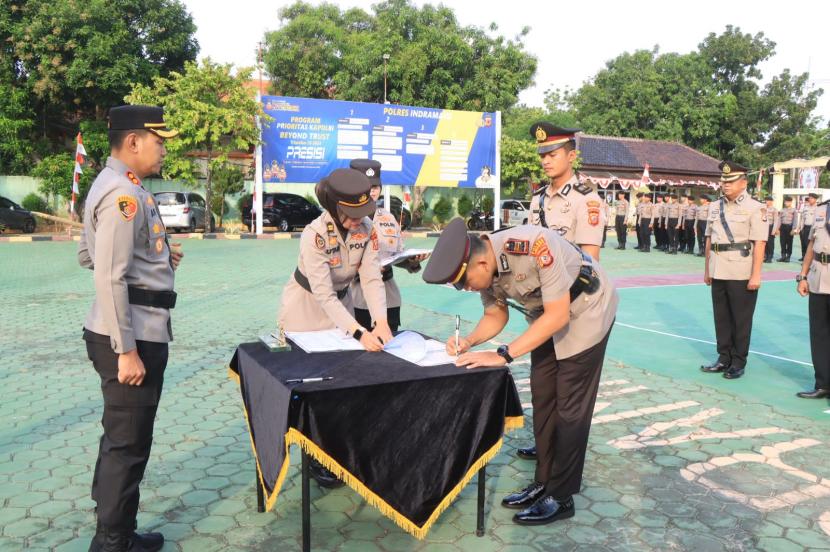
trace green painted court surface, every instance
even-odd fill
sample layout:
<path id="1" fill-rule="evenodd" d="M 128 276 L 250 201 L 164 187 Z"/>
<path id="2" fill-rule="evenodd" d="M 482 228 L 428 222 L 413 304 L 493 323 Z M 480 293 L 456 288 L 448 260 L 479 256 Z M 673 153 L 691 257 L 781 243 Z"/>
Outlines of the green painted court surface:
<path id="1" fill-rule="evenodd" d="M 512 550 L 787 550 L 830 549 L 830 418 L 828 402 L 796 399 L 795 392 L 812 386 L 806 299 L 797 296 L 793 281 L 766 281 L 760 292 L 746 377 L 733 381 L 700 373 L 698 366 L 715 358 L 709 289 L 703 284 L 620 288 L 621 303 L 607 355 L 586 465 L 583 493 L 576 497 L 577 515 L 572 520 L 530 529 L 516 526 L 498 502 L 505 493 L 529 483 L 533 464 L 514 458 L 514 449 L 530 443 L 530 426 L 508 435 L 501 453 L 488 468 L 487 536 L 475 538 L 475 485 L 468 486 L 423 542 L 415 541 L 346 488 L 323 494 L 313 485 L 312 545 L 315 550 Z M 299 240 L 184 240 L 186 256 L 176 279 L 180 299 L 174 312 L 174 335 L 152 455 L 143 487 L 139 526 L 163 531 L 169 540 L 164 550 L 299 550 L 300 525 L 298 455 L 292 452 L 292 467 L 274 513 L 256 514 L 251 451 L 236 385 L 226 378 L 226 365 L 235 347 L 274 325 L 281 288 L 294 268 Z M 0 550 L 40 549 L 85 550 L 95 526 L 89 487 L 97 445 L 101 404 L 97 380 L 79 335 L 92 295 L 91 273 L 76 266 L 74 243 L 0 244 L 0 488 Z M 404 296 L 403 325 L 443 339 L 452 333 L 455 313 L 461 315 L 467 330 L 482 310 L 477 295 L 423 284 L 419 275 L 396 272 Z M 702 274 L 702 258 L 615 250 L 612 236 L 601 258 L 611 277 L 625 277 Z M 527 358 L 513 368 L 523 402 L 530 403 Z M 526 327 L 523 318 L 512 312 L 509 327 L 498 340 L 508 341 Z M 772 263 L 764 270 L 796 272 L 797 264 Z M 408 247 L 430 246 L 435 240 L 409 239 Z"/>

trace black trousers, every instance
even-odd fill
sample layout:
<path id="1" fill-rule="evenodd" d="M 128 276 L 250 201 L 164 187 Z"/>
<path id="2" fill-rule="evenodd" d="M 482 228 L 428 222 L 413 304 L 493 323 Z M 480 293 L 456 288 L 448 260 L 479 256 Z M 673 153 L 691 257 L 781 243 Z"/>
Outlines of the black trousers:
<path id="1" fill-rule="evenodd" d="M 651 229 L 648 227 L 651 223 L 651 219 L 646 219 L 644 218 L 640 220 L 640 230 L 641 246 L 641 250 L 650 251 L 651 243 Z"/>
<path id="2" fill-rule="evenodd" d="M 809 293 L 809 319 L 811 354 L 815 375 L 815 389 L 830 389 L 830 294 Z"/>
<path id="3" fill-rule="evenodd" d="M 791 234 L 792 230 L 792 224 L 781 224 L 779 229 L 780 233 L 779 237 L 780 239 L 781 253 L 781 257 L 787 259 L 791 256 L 792 252 L 793 238 L 795 237 Z"/>
<path id="4" fill-rule="evenodd" d="M 809 240 L 809 235 L 813 225 L 805 225 L 800 232 L 799 237 L 800 237 L 801 249 L 802 253 L 801 254 L 802 259 L 806 255 L 807 247 Z"/>
<path id="5" fill-rule="evenodd" d="M 168 358 L 168 344 L 143 341 L 137 341 L 138 354 L 145 366 L 146 376 L 141 386 L 132 386 L 118 383 L 118 355 L 112 351 L 109 337 L 84 330 L 88 356 L 101 380 L 104 408 L 101 422 L 103 429 L 92 484 L 92 499 L 98 504 L 96 509 L 98 524 L 107 529 L 130 531 L 135 528 L 140 495 L 139 489 L 150 454 L 155 417 L 162 390 L 164 373 Z"/>
<path id="6" fill-rule="evenodd" d="M 653 226 L 650 230 L 650 234 L 653 234 L 655 241 L 655 246 L 659 248 L 664 245 L 662 219 L 657 219 L 653 221 Z"/>
<path id="7" fill-rule="evenodd" d="M 697 235 L 698 249 L 700 254 L 703 254 L 705 251 L 705 242 L 706 238 L 705 234 L 707 222 L 702 220 L 698 220 L 696 225 L 697 227 Z"/>
<path id="8" fill-rule="evenodd" d="M 370 329 L 373 327 L 370 311 L 367 309 L 354 308 L 355 318 L 358 323 L 365 328 Z M 387 321 L 392 332 L 397 331 L 400 325 L 400 307 L 391 307 L 387 309 Z"/>
<path id="9" fill-rule="evenodd" d="M 637 247 L 638 249 L 642 248 L 643 242 L 642 244 L 641 229 L 641 223 L 640 218 L 641 217 L 637 216 L 635 222 L 635 230 L 637 241 Z"/>
<path id="10" fill-rule="evenodd" d="M 747 291 L 748 280 L 722 280 L 714 279 L 711 285 L 711 292 L 717 345 L 718 359 L 722 363 L 738 368 L 745 368 L 749 350 L 753 317 L 758 295 L 757 291 Z"/>
<path id="11" fill-rule="evenodd" d="M 667 220 L 667 229 L 668 241 L 667 245 L 671 251 L 677 251 L 678 247 L 679 239 L 678 233 L 679 229 L 677 228 L 678 220 L 677 218 L 671 218 Z"/>
<path id="12" fill-rule="evenodd" d="M 601 247 L 605 247 L 606 240 L 607 236 L 607 227 L 608 229 L 607 223 L 603 225 L 603 235 L 602 240 Z"/>
<path id="13" fill-rule="evenodd" d="M 772 235 L 774 226 L 773 224 L 770 224 L 768 228 L 768 237 L 765 248 L 765 260 L 772 260 L 774 256 L 775 244 L 774 236 Z"/>
<path id="14" fill-rule="evenodd" d="M 586 350 L 569 358 L 557 360 L 553 340 L 547 341 L 531 352 L 531 389 L 533 409 L 533 425 L 537 456 L 535 480 L 546 484 L 546 492 L 559 500 L 580 492 L 580 488 L 591 423 L 607 344 L 610 334 L 610 329 L 603 340 Z"/>
<path id="15" fill-rule="evenodd" d="M 685 249 L 687 252 L 692 253 L 694 252 L 695 240 L 695 220 L 688 220 L 684 222 L 684 227 Z"/>
<path id="16" fill-rule="evenodd" d="M 617 215 L 615 218 L 615 229 L 617 236 L 618 243 L 620 247 L 624 247 L 626 243 L 626 235 L 627 229 L 625 223 L 625 215 Z"/>

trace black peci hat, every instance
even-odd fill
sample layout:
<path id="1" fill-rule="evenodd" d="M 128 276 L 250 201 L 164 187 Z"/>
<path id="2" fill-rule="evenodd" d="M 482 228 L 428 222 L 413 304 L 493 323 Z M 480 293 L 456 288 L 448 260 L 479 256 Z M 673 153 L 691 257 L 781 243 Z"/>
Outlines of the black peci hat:
<path id="1" fill-rule="evenodd" d="M 164 112 L 163 108 L 157 106 L 135 105 L 122 105 L 110 109 L 108 116 L 109 117 L 108 126 L 108 130 L 146 130 L 151 132 L 162 138 L 172 138 L 180 133 L 176 130 L 169 130 L 164 120 Z"/>

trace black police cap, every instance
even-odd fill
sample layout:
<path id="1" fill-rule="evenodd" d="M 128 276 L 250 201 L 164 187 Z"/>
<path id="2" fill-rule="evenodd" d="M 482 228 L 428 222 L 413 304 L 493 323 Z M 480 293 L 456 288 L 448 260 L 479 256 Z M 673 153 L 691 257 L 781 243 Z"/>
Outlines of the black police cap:
<path id="1" fill-rule="evenodd" d="M 746 175 L 749 169 L 735 162 L 723 160 L 719 165 L 719 169 L 721 170 L 721 182 L 732 182 L 746 177 Z"/>
<path id="2" fill-rule="evenodd" d="M 362 172 L 370 181 L 372 186 L 381 186 L 381 163 L 377 161 L 369 159 L 353 159 L 350 163 L 350 168 Z"/>
<path id="3" fill-rule="evenodd" d="M 171 138 L 177 136 L 179 131 L 168 129 L 164 120 L 164 113 L 163 108 L 157 106 L 137 105 L 124 105 L 111 108 L 109 112 L 108 130 L 147 130 L 163 138 Z"/>
<path id="4" fill-rule="evenodd" d="M 567 143 L 575 140 L 575 134 L 583 129 L 575 128 L 565 128 L 556 126 L 546 122 L 537 122 L 530 126 L 530 136 L 536 140 L 537 148 L 537 153 L 542 154 L 557 150 L 562 147 Z"/>
<path id="5" fill-rule="evenodd" d="M 371 186 L 369 179 L 362 172 L 348 168 L 341 168 L 330 173 L 324 180 L 328 190 L 329 197 L 336 202 L 337 208 L 350 218 L 360 218 L 373 215 L 376 208 L 375 202 L 370 199 L 369 193 Z"/>
<path id="6" fill-rule="evenodd" d="M 467 265 L 470 254 L 470 241 L 464 220 L 460 218 L 454 218 L 441 233 L 422 276 L 425 282 L 433 284 L 452 284 L 458 289 L 462 289 L 465 285 Z"/>
<path id="7" fill-rule="evenodd" d="M 810 193 L 809 192 L 808 197 L 815 199 L 819 199 L 819 194 L 815 193 Z"/>

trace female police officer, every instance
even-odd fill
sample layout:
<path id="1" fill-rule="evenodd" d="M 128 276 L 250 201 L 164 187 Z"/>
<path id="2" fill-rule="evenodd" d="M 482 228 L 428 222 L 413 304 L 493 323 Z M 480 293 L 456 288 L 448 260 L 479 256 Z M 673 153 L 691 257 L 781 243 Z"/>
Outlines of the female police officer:
<path id="1" fill-rule="evenodd" d="M 380 351 L 392 336 L 387 320 L 385 293 L 380 271 L 378 238 L 368 217 L 374 213 L 375 204 L 369 197 L 370 183 L 365 175 L 353 169 L 337 169 L 318 183 L 315 192 L 324 212 L 307 226 L 302 233 L 297 267 L 283 291 L 278 319 L 281 329 L 289 331 L 308 331 L 340 328 L 359 340 L 367 351 Z M 360 284 L 376 326 L 371 332 L 356 321 L 353 315 L 349 288 L 357 274 L 360 278 Z M 323 487 L 333 487 L 341 484 L 330 472 L 314 461 L 310 472 Z"/>

